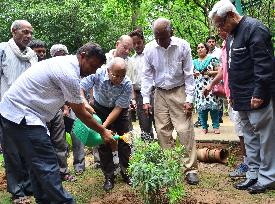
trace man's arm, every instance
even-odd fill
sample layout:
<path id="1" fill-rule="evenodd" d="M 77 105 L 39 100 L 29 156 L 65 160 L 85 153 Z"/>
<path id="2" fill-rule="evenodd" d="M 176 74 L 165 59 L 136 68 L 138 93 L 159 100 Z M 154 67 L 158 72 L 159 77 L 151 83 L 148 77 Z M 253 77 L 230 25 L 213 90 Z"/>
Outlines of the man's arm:
<path id="1" fill-rule="evenodd" d="M 76 117 L 80 119 L 83 123 L 100 134 L 105 143 L 108 143 L 115 146 L 116 142 L 113 138 L 112 132 L 111 131 L 106 129 L 104 126 L 99 124 L 92 116 L 86 109 L 84 103 L 79 104 L 73 103 L 68 103 L 68 104 L 72 109 L 76 115 Z"/>
<path id="2" fill-rule="evenodd" d="M 123 109 L 117 106 L 116 106 L 108 116 L 104 123 L 103 124 L 104 127 L 106 128 L 116 120 Z"/>
<path id="3" fill-rule="evenodd" d="M 187 50 L 185 54 L 182 66 L 182 68 L 184 72 L 183 74 L 184 74 L 185 89 L 186 97 L 186 102 L 191 103 L 193 102 L 194 93 L 195 85 L 193 71 L 193 65 L 192 60 L 191 49 L 189 45 L 188 44 Z"/>
<path id="4" fill-rule="evenodd" d="M 272 78 L 274 67 L 274 63 L 273 58 L 274 58 L 272 45 L 271 40 L 271 36 L 269 32 L 264 26 L 260 24 L 253 30 L 250 36 L 249 47 L 249 53 L 251 57 L 251 59 L 253 63 L 255 82 L 253 97 L 253 98 L 264 99 L 266 95 L 270 85 Z"/>
<path id="5" fill-rule="evenodd" d="M 80 85 L 81 89 L 80 93 L 81 91 L 81 96 L 83 100 L 83 102 L 87 111 L 92 114 L 96 112 L 94 110 L 89 103 L 86 98 L 86 90 L 91 90 L 93 88 L 94 84 L 94 79 L 95 75 L 91 75 L 89 76 L 88 76 L 82 79 Z"/>

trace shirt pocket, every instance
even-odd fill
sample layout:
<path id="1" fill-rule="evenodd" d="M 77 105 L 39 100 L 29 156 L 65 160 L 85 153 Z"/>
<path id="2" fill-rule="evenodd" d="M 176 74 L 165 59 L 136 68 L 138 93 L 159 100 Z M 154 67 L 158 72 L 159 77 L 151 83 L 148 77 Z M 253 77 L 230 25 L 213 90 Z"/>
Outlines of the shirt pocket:
<path id="1" fill-rule="evenodd" d="M 175 75 L 182 74 L 183 70 L 182 65 L 182 61 L 176 61 L 176 62 L 169 64 L 170 69 L 169 71 L 171 75 Z"/>
<path id="2" fill-rule="evenodd" d="M 247 54 L 247 48 L 245 47 L 242 47 L 238 48 L 234 48 L 232 49 L 233 53 L 236 57 L 240 57 L 246 54 Z"/>

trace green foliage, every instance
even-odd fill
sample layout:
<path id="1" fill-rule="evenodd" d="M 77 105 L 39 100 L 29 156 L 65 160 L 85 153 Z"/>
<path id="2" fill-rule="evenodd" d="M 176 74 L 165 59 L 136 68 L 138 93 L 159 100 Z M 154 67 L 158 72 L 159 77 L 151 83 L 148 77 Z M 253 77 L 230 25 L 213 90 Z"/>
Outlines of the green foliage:
<path id="1" fill-rule="evenodd" d="M 167 199 L 171 203 L 178 203 L 185 195 L 185 190 L 183 184 L 183 178 L 184 164 L 182 160 L 184 152 L 184 148 L 181 146 L 171 149 L 163 150 L 157 142 L 148 143 L 140 140 L 136 140 L 134 146 L 135 150 L 130 161 L 129 172 L 132 179 L 134 189 L 138 190 L 141 194 L 143 198 L 145 203 L 150 204 L 157 204 L 164 203 Z"/>

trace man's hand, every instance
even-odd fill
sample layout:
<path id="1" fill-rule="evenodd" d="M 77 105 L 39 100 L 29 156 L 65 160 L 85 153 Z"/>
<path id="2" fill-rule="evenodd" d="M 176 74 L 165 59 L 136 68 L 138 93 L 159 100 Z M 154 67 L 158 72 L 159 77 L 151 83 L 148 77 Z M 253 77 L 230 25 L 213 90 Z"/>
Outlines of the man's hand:
<path id="1" fill-rule="evenodd" d="M 110 144 L 112 151 L 116 151 L 117 149 L 117 142 L 113 137 L 113 132 L 111 130 L 105 129 L 105 130 L 101 135 L 102 139 L 103 139 L 105 144 Z"/>
<path id="2" fill-rule="evenodd" d="M 212 89 L 211 83 L 207 85 L 203 90 L 203 95 L 206 96 L 207 96 Z"/>
<path id="3" fill-rule="evenodd" d="M 130 106 L 131 110 L 136 110 L 137 106 L 136 100 L 134 99 L 132 99 L 131 102 Z"/>
<path id="4" fill-rule="evenodd" d="M 191 117 L 192 115 L 193 107 L 192 103 L 186 102 L 184 104 L 183 110 L 184 108 L 184 113 L 185 113 L 187 117 Z"/>
<path id="5" fill-rule="evenodd" d="M 148 116 L 150 116 L 148 115 L 152 113 L 151 108 L 152 108 L 150 104 L 148 103 L 144 104 L 143 103 L 143 107 L 144 113 Z"/>
<path id="6" fill-rule="evenodd" d="M 260 98 L 256 98 L 252 97 L 251 100 L 251 107 L 252 109 L 256 109 L 260 107 L 263 103 L 264 101 L 261 99 Z"/>
<path id="7" fill-rule="evenodd" d="M 65 116 L 69 117 L 70 115 L 70 108 L 66 105 L 64 105 L 63 108 L 64 109 L 63 112 L 64 116 Z"/>

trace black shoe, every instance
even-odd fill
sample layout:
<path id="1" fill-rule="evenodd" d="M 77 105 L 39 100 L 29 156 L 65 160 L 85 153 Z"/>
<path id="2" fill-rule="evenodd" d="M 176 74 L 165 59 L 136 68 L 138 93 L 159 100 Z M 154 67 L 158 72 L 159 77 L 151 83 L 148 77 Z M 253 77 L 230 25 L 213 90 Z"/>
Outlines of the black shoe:
<path id="1" fill-rule="evenodd" d="M 185 178 L 188 184 L 193 185 L 197 185 L 199 183 L 199 179 L 197 173 L 187 173 L 186 178 Z"/>
<path id="2" fill-rule="evenodd" d="M 257 179 L 247 179 L 243 181 L 234 185 L 235 188 L 239 190 L 246 190 L 250 187 L 257 183 Z"/>
<path id="3" fill-rule="evenodd" d="M 114 178 L 106 178 L 103 186 L 103 189 L 107 192 L 113 189 L 114 187 Z"/>
<path id="4" fill-rule="evenodd" d="M 121 171 L 122 172 L 120 172 L 124 182 L 128 184 L 130 186 L 132 186 L 132 182 L 129 176 Z"/>
<path id="5" fill-rule="evenodd" d="M 251 186 L 247 189 L 250 194 L 255 194 L 264 193 L 267 189 L 267 187 L 262 185 L 261 184 L 257 182 L 257 183 Z"/>

